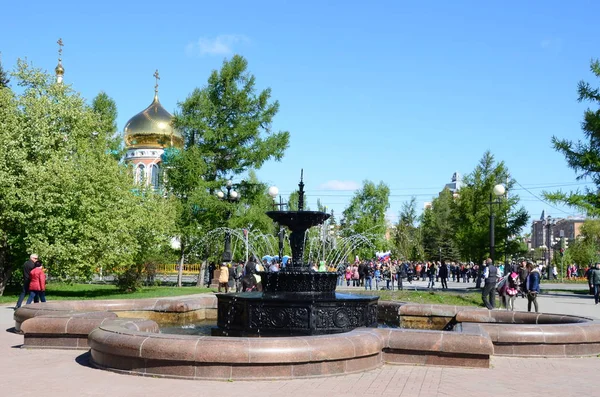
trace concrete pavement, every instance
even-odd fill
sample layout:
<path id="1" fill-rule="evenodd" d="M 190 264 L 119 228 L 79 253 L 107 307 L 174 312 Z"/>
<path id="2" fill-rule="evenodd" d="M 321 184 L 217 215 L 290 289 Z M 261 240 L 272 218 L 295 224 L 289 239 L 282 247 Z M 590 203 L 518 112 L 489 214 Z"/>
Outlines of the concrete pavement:
<path id="1" fill-rule="evenodd" d="M 0 307 L 0 396 L 116 396 L 208 396 L 212 395 L 244 397 L 249 396 L 362 396 L 366 395 L 399 396 L 478 396 L 532 394 L 550 396 L 570 396 L 593 395 L 597 393 L 596 377 L 600 367 L 600 359 L 596 357 L 568 359 L 510 358 L 494 357 L 491 369 L 478 369 L 388 365 L 376 370 L 358 374 L 334 377 L 276 381 L 253 381 L 233 382 L 199 381 L 142 377 L 118 374 L 91 368 L 87 365 L 87 353 L 80 351 L 54 350 L 31 350 L 19 349 L 24 337 L 7 331 L 14 326 L 11 307 Z M 590 297 L 581 295 L 567 296 L 541 295 L 539 299 L 541 311 L 582 315 L 588 317 L 600 317 L 600 305 L 596 306 Z M 517 299 L 517 308 L 521 309 L 526 306 L 526 299 Z"/>

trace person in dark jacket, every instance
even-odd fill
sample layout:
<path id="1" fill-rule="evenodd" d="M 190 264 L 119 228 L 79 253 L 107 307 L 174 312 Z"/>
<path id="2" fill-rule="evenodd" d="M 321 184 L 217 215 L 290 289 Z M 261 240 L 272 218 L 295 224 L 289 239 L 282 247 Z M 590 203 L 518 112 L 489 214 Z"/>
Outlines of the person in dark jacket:
<path id="1" fill-rule="evenodd" d="M 23 282 L 22 291 L 18 299 L 18 301 L 14 309 L 20 308 L 22 304 L 26 294 L 29 293 L 30 275 L 31 270 L 35 269 L 35 262 L 38 261 L 38 254 L 31 254 L 29 260 L 26 261 L 23 266 Z M 36 303 L 39 301 L 36 295 Z"/>
<path id="2" fill-rule="evenodd" d="M 441 261 L 441 266 L 439 270 L 439 277 L 441 281 L 442 289 L 448 289 L 447 281 L 449 274 L 449 270 L 448 265 L 444 262 L 446 261 Z"/>
<path id="3" fill-rule="evenodd" d="M 530 262 L 527 265 L 527 269 L 529 273 L 526 280 L 526 287 L 528 303 L 528 310 L 530 313 L 532 304 L 534 305 L 535 311 L 537 314 L 538 310 L 537 296 L 540 291 L 539 285 L 540 283 L 540 274 L 539 269 Z"/>
<path id="4" fill-rule="evenodd" d="M 489 310 L 493 310 L 495 306 L 495 299 L 496 285 L 498 273 L 497 269 L 492 262 L 491 258 L 488 258 L 485 263 L 486 265 L 483 273 L 484 285 L 482 293 L 482 299 L 484 304 Z"/>
<path id="5" fill-rule="evenodd" d="M 363 260 L 358 266 L 359 282 L 359 286 L 364 286 L 367 270 L 367 265 Z"/>
<path id="6" fill-rule="evenodd" d="M 594 295 L 595 303 L 597 306 L 600 301 L 600 263 L 597 263 L 593 269 L 592 268 L 591 277 L 591 281 L 594 288 Z"/>

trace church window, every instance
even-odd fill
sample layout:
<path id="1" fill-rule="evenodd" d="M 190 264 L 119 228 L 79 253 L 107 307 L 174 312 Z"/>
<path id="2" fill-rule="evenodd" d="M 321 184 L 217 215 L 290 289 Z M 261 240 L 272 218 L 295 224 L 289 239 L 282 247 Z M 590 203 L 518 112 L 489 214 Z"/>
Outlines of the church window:
<path id="1" fill-rule="evenodd" d="M 138 184 L 142 184 L 144 182 L 145 176 L 145 168 L 144 164 L 138 164 L 138 166 L 136 168 L 135 178 L 135 182 Z"/>
<path id="2" fill-rule="evenodd" d="M 150 169 L 151 173 L 151 182 L 152 186 L 155 190 L 159 188 L 160 178 L 160 169 L 158 165 L 157 164 L 153 164 Z"/>

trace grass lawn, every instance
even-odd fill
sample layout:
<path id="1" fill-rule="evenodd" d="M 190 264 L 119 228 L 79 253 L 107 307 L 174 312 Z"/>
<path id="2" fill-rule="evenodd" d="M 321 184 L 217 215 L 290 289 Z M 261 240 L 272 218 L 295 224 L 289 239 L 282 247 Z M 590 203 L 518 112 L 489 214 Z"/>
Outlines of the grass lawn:
<path id="1" fill-rule="evenodd" d="M 132 293 L 124 293 L 118 290 L 114 285 L 100 284 L 79 284 L 49 283 L 46 287 L 46 295 L 48 301 L 55 300 L 64 300 L 117 299 L 131 299 L 164 297 L 196 294 L 201 293 L 212 292 L 210 288 L 187 287 L 182 288 L 172 287 L 145 287 L 140 291 Z M 0 295 L 0 303 L 16 303 L 21 290 L 7 289 L 2 297 Z"/>
<path id="2" fill-rule="evenodd" d="M 140 291 L 133 293 L 124 293 L 118 290 L 114 285 L 100 284 L 78 284 L 48 283 L 46 293 L 48 301 L 57 300 L 124 299 L 154 298 L 186 295 L 211 292 L 216 291 L 208 288 L 186 287 L 181 288 L 173 287 L 145 287 Z M 481 292 L 472 292 L 464 293 L 436 291 L 363 291 L 351 291 L 351 293 L 356 294 L 379 295 L 381 300 L 401 301 L 414 303 L 455 305 L 468 306 L 481 306 Z M 12 289 L 6 290 L 4 296 L 0 296 L 0 304 L 16 303 L 20 290 Z"/>
<path id="3" fill-rule="evenodd" d="M 475 292 L 461 293 L 449 291 L 416 291 L 412 290 L 398 291 L 389 291 L 385 290 L 377 291 L 364 291 L 352 291 L 351 294 L 374 295 L 378 295 L 380 300 L 409 302 L 413 303 L 432 304 L 439 304 L 463 306 L 482 306 L 481 292 Z"/>

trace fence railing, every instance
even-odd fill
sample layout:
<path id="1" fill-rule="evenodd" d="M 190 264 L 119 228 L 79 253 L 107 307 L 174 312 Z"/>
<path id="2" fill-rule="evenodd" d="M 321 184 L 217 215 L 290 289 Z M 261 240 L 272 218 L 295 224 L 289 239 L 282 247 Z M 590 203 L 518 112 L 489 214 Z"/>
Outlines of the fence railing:
<path id="1" fill-rule="evenodd" d="M 179 270 L 179 264 L 161 264 L 156 266 L 156 273 L 163 274 L 177 274 Z M 202 265 L 200 264 L 183 264 L 182 274 L 198 274 Z"/>

